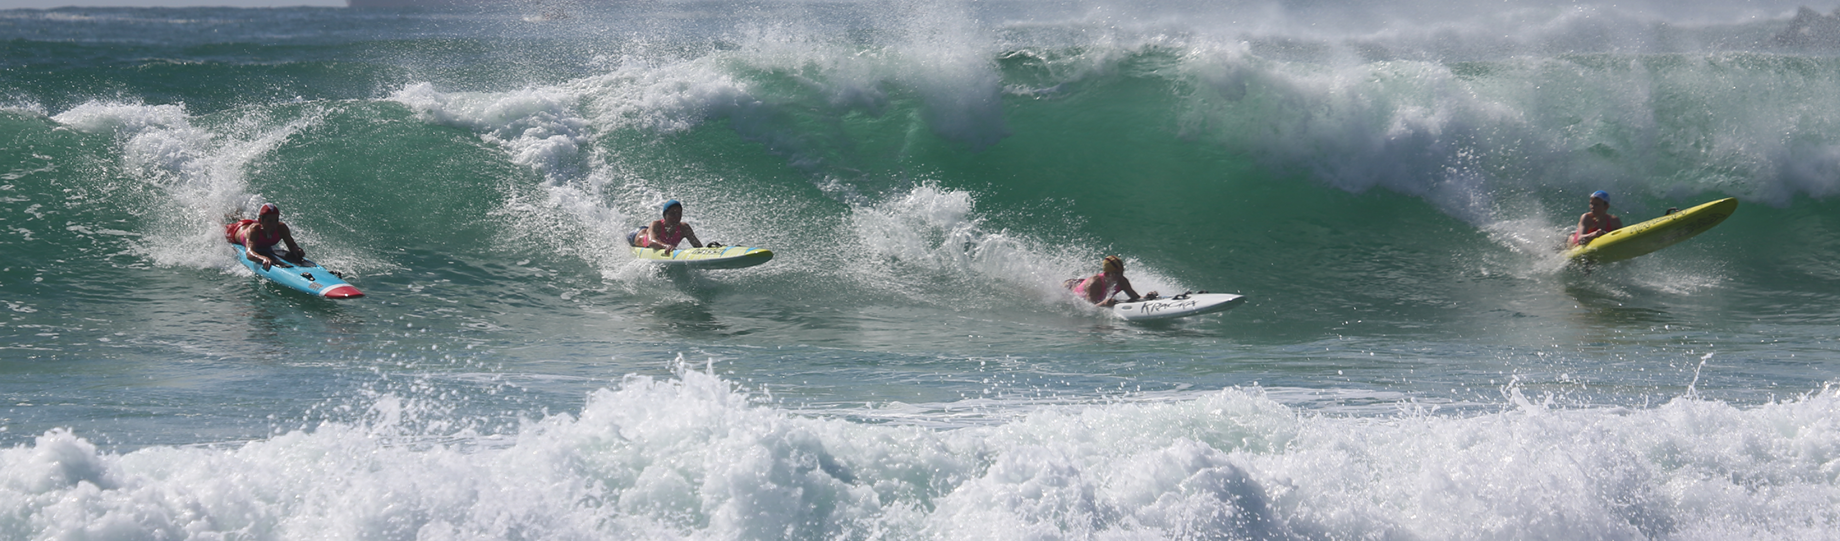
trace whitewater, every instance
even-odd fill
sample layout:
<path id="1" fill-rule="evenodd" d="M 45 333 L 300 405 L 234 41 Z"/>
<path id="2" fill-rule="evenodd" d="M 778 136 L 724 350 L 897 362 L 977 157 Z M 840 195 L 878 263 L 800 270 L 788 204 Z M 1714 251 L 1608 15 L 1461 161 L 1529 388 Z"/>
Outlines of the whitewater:
<path id="1" fill-rule="evenodd" d="M 447 9 L 0 9 L 0 539 L 1005 539 L 1840 539 L 1840 204 L 1840 7 L 1785 2 L 1091 1 L 597 2 L 536 0 Z M 1727 196 L 1741 203 L 1716 229 L 1657 253 L 1588 270 L 1567 266 L 1557 249 L 1600 188 L 1627 224 Z M 261 281 L 232 260 L 220 224 L 274 202 L 311 256 L 367 293 L 362 299 L 320 300 Z M 1116 254 L 1138 291 L 1242 293 L 1251 300 L 1227 313 L 1133 325 L 1077 301 L 1058 286 Z M 702 240 L 774 249 L 771 263 L 742 270 L 670 272 L 630 259 L 623 238 L 675 198 Z"/>

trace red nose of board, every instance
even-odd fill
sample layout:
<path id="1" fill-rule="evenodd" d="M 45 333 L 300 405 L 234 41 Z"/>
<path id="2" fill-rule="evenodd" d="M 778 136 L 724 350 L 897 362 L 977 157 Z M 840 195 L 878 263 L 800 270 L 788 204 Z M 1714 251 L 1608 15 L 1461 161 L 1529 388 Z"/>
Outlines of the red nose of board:
<path id="1" fill-rule="evenodd" d="M 356 288 L 348 284 L 341 284 L 327 289 L 321 294 L 327 298 L 338 299 L 362 297 L 364 294 Z"/>

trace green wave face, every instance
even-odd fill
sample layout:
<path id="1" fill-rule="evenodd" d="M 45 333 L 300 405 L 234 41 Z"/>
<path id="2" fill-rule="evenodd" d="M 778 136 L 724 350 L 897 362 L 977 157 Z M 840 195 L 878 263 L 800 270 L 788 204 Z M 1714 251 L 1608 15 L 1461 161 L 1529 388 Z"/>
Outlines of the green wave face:
<path id="1" fill-rule="evenodd" d="M 753 6 L 722 16 L 683 17 L 680 7 L 614 7 L 541 23 L 512 12 L 284 10 L 253 18 L 242 10 L 84 11 L 88 24 L 34 12 L 14 15 L 0 82 L 7 181 L 6 287 L 29 297 L 47 287 L 102 291 L 144 269 L 215 272 L 226 267 L 211 236 L 225 217 L 273 201 L 329 261 L 371 274 L 460 267 L 449 279 L 488 298 L 524 297 L 550 307 L 548 287 L 648 291 L 620 254 L 624 233 L 652 218 L 659 200 L 680 198 L 703 239 L 771 249 L 777 256 L 734 287 L 769 298 L 822 298 L 822 303 L 1053 311 L 1052 283 L 1093 272 L 1100 255 L 1123 254 L 1144 289 L 1239 291 L 1277 310 L 1249 325 L 1266 337 L 1316 336 L 1349 320 L 1384 321 L 1390 329 L 1468 325 L 1472 307 L 1549 294 L 1564 262 L 1557 251 L 1590 190 L 1610 189 L 1626 222 L 1730 195 L 1746 202 L 1730 222 L 1658 257 L 1692 282 L 1731 281 L 1766 291 L 1835 290 L 1840 284 L 1817 262 L 1838 254 L 1822 233 L 1832 227 L 1837 116 L 1830 104 L 1840 65 L 1823 54 L 1769 47 L 1721 48 L 1696 44 L 1755 42 L 1760 26 L 1711 26 L 1633 42 L 1578 43 L 1557 52 L 1523 42 L 1438 44 L 1405 32 L 1386 42 L 1249 33 L 1199 24 L 1100 25 L 1079 17 L 1044 21 L 1024 5 L 896 11 L 853 5 Z M 46 273 L 69 277 L 58 286 L 27 285 Z M 78 262 L 99 257 L 112 263 L 100 272 Z"/>

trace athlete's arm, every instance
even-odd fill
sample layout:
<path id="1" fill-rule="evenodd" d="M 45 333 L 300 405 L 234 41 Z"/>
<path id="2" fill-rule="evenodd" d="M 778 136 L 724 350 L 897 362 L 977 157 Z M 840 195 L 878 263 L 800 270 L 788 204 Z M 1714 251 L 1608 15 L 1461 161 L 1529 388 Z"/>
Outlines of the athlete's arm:
<path id="1" fill-rule="evenodd" d="M 275 263 L 269 258 L 253 250 L 249 239 L 256 235 L 255 229 L 261 225 L 257 222 L 244 227 L 240 232 L 240 237 L 245 248 L 245 257 L 262 265 L 265 271 Z"/>
<path id="2" fill-rule="evenodd" d="M 289 251 L 289 254 L 295 261 L 304 260 L 304 251 L 297 243 L 291 234 L 291 228 L 284 224 L 279 224 L 281 238 Z"/>
<path id="3" fill-rule="evenodd" d="M 1141 297 L 1134 289 L 1129 280 L 1121 275 L 1118 279 L 1120 289 L 1127 294 L 1130 300 L 1139 300 Z"/>
<path id="4" fill-rule="evenodd" d="M 1602 228 L 1589 234 L 1585 233 L 1590 229 L 1587 224 L 1591 217 L 1591 213 L 1588 212 L 1581 215 L 1579 222 L 1575 230 L 1575 236 L 1577 239 L 1577 244 L 1581 246 L 1596 238 L 1604 233 Z"/>
<path id="5" fill-rule="evenodd" d="M 651 226 L 647 228 L 644 234 L 646 239 L 646 246 L 651 249 L 672 249 L 673 247 L 665 245 L 656 239 L 656 234 L 662 230 L 663 220 L 655 220 Z"/>

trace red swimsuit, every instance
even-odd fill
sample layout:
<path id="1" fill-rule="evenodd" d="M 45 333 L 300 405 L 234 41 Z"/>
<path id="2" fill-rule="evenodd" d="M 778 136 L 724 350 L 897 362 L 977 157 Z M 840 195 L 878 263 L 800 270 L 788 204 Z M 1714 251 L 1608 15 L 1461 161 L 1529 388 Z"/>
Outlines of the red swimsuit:
<path id="1" fill-rule="evenodd" d="M 668 236 L 665 232 L 664 220 L 657 220 L 647 230 L 646 234 L 649 241 L 655 241 L 670 247 L 675 248 L 684 238 L 686 228 L 680 223 L 677 227 L 673 228 Z"/>
<path id="2" fill-rule="evenodd" d="M 245 237 L 246 226 L 257 223 L 256 220 L 243 219 L 237 222 L 226 225 L 225 238 L 229 243 L 243 245 L 252 249 L 269 249 L 282 240 L 282 234 L 279 226 L 272 231 L 265 231 L 263 235 L 255 239 L 252 246 Z"/>

